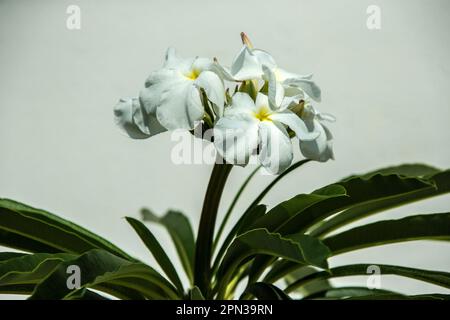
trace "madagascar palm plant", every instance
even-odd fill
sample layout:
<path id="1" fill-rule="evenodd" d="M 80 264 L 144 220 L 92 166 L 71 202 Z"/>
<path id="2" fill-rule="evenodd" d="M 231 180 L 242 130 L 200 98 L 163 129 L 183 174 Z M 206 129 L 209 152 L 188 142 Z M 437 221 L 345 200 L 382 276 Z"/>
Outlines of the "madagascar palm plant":
<path id="1" fill-rule="evenodd" d="M 363 224 L 353 228 L 345 228 L 349 224 L 392 208 L 450 192 L 450 170 L 443 170 L 422 164 L 408 164 L 379 169 L 360 175 L 353 175 L 306 194 L 299 194 L 268 209 L 263 203 L 264 196 L 284 177 L 312 161 L 323 162 L 333 158 L 332 136 L 324 121 L 334 121 L 334 116 L 318 112 L 311 103 L 320 101 L 321 91 L 309 76 L 301 76 L 280 69 L 268 52 L 253 48 L 247 37 L 242 34 L 244 45 L 229 69 L 221 66 L 216 59 L 211 60 L 203 58 L 180 59 L 172 48 L 168 50 L 163 68 L 151 74 L 138 98 L 121 99 L 114 111 L 118 125 L 132 138 L 146 138 L 167 130 L 187 130 L 205 140 L 207 130 L 213 130 L 211 143 L 215 148 L 217 156 L 204 199 L 199 225 L 195 234 L 187 216 L 178 211 L 169 211 L 162 216 L 144 208 L 141 212 L 141 219 L 125 218 L 159 265 L 159 271 L 133 257 L 98 235 L 46 211 L 7 199 L 0 199 L 0 245 L 12 248 L 17 251 L 0 253 L 0 293 L 26 294 L 32 299 L 105 299 L 112 296 L 121 299 L 283 299 L 405 299 L 416 298 L 447 299 L 445 294 L 409 296 L 379 288 L 357 287 L 334 287 L 329 280 L 333 278 L 364 275 L 375 265 L 382 275 L 395 275 L 427 282 L 450 289 L 450 273 L 402 266 L 377 264 L 351 264 L 329 268 L 328 259 L 339 254 L 374 246 L 414 240 L 450 241 L 450 213 L 430 213 Z M 246 165 L 254 155 L 260 164 L 243 182 L 219 225 L 216 220 L 223 189 L 234 165 Z M 235 206 L 249 182 L 260 169 L 276 175 L 273 180 L 243 212 L 236 212 Z M 171 258 L 146 224 L 159 224 L 167 229 L 188 282 L 184 282 Z M 305 159 L 293 163 L 291 139 L 296 140 Z M 230 227 L 229 219 L 232 214 L 238 216 L 237 222 Z M 228 89 L 223 85 L 226 81 L 233 83 Z"/>

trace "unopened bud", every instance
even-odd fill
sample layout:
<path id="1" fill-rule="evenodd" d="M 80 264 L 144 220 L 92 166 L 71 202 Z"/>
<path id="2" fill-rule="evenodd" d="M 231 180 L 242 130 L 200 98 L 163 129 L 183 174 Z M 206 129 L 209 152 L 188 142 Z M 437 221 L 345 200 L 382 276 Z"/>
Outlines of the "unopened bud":
<path id="1" fill-rule="evenodd" d="M 248 47 L 248 48 L 252 49 L 253 47 L 253 46 L 250 40 L 247 35 L 243 32 L 240 33 L 241 37 L 242 43 Z"/>
<path id="2" fill-rule="evenodd" d="M 297 116 L 302 117 L 304 110 L 305 105 L 305 101 L 304 100 L 300 100 L 299 103 L 296 104 L 290 107 L 289 106 L 289 110 L 296 114 Z"/>

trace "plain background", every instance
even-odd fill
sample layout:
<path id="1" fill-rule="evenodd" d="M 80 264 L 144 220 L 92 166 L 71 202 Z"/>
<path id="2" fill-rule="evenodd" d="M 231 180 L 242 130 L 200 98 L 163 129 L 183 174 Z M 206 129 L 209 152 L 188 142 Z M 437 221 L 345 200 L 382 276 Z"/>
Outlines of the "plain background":
<path id="1" fill-rule="evenodd" d="M 2 0 L 0 8 L 0 195 L 57 213 L 104 236 L 137 257 L 153 264 L 145 248 L 123 218 L 127 215 L 137 217 L 141 206 L 147 206 L 161 214 L 168 208 L 182 209 L 190 218 L 196 230 L 211 165 L 174 165 L 170 157 L 174 144 L 167 133 L 148 140 L 134 141 L 121 134 L 113 123 L 112 108 L 120 97 L 137 95 L 148 73 L 161 66 L 166 48 L 173 44 L 183 56 L 218 57 L 222 63 L 229 64 L 240 47 L 239 32 L 245 31 L 256 46 L 268 50 L 282 67 L 301 73 L 313 73 L 323 92 L 323 102 L 317 106 L 321 111 L 333 113 L 339 120 L 331 126 L 335 138 L 334 145 L 336 160 L 325 163 L 311 163 L 288 177 L 270 192 L 263 202 L 270 206 L 303 192 L 308 192 L 345 176 L 399 163 L 424 162 L 439 167 L 450 167 L 449 131 L 450 69 L 448 31 L 450 27 L 450 1 L 396 1 L 310 1 L 288 0 L 266 1 L 23 1 Z M 330 259 L 333 266 L 350 262 L 386 263 L 450 271 L 450 244 L 433 242 L 412 242 L 362 250 Z M 450 199 L 447 195 L 386 212 L 376 218 L 398 218 L 408 214 L 447 212 Z M 438 287 L 420 282 L 387 276 L 382 281 L 383 288 L 401 288 L 401 293 L 449 292 Z M 234 219 L 273 177 L 260 175 L 255 178 L 239 203 L 234 214 Z M 254 167 L 234 169 L 224 194 L 224 203 L 229 202 L 244 178 Z M 81 30 L 66 29 L 67 5 L 76 4 L 81 8 Z M 381 30 L 368 30 L 366 9 L 373 3 L 381 8 Z M 152 227 L 170 255 L 175 256 L 167 234 L 159 227 Z M 367 277 L 342 280 L 364 285 Z"/>

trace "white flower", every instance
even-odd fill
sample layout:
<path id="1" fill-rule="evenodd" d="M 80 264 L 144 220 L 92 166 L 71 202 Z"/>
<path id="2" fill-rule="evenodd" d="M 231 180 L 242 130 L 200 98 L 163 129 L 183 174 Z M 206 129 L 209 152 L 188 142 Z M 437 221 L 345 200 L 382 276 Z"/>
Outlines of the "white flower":
<path id="1" fill-rule="evenodd" d="M 164 131 L 166 130 L 158 121 L 154 115 L 147 113 L 143 107 L 142 107 L 138 98 L 122 98 L 116 105 L 114 109 L 116 124 L 126 132 L 131 138 L 138 139 L 144 139 Z"/>
<path id="2" fill-rule="evenodd" d="M 322 123 L 324 121 L 335 122 L 335 117 L 329 114 L 320 113 L 307 103 L 301 112 L 301 117 L 304 121 L 307 127 L 309 132 L 320 132 L 320 135 L 313 141 L 300 141 L 300 150 L 305 157 L 317 161 L 324 162 L 334 158 L 332 146 L 332 135 L 328 128 Z"/>
<path id="3" fill-rule="evenodd" d="M 316 101 L 321 101 L 321 90 L 311 79 L 313 75 L 300 75 L 286 71 L 278 66 L 272 56 L 265 51 L 258 49 L 253 49 L 245 34 L 241 34 L 244 44 L 240 51 L 235 58 L 230 69 L 222 67 L 222 74 L 224 78 L 228 80 L 241 81 L 247 80 L 262 79 L 266 80 L 263 66 L 267 67 L 272 71 L 275 76 L 277 84 L 277 90 L 281 96 L 299 97 L 305 94 L 309 97 Z"/>
<path id="4" fill-rule="evenodd" d="M 275 91 L 269 91 L 270 97 L 258 92 L 255 102 L 247 93 L 238 92 L 233 95 L 231 105 L 225 109 L 224 116 L 218 120 L 214 128 L 214 143 L 218 152 L 227 162 L 240 165 L 246 165 L 254 152 L 258 150 L 258 160 L 270 173 L 277 174 L 285 170 L 292 162 L 293 154 L 291 140 L 286 128 L 290 128 L 300 140 L 312 140 L 318 137 L 318 132 L 309 132 L 304 122 L 294 113 L 287 109 L 287 104 L 283 102 L 278 106 L 273 103 L 275 99 L 270 95 Z"/>
<path id="5" fill-rule="evenodd" d="M 193 129 L 196 122 L 202 120 L 204 115 L 204 107 L 202 103 L 200 88 L 204 89 L 208 99 L 213 105 L 214 110 L 218 116 L 222 116 L 225 97 L 225 92 L 223 81 L 216 73 L 212 71 L 215 67 L 215 63 L 210 59 L 195 57 L 197 58 L 182 59 L 177 56 L 173 47 L 167 50 L 165 62 L 163 68 L 150 74 L 145 84 L 145 88 L 140 93 L 140 99 L 145 109 L 148 114 L 154 114 L 158 120 L 165 128 L 170 130 L 179 129 Z"/>

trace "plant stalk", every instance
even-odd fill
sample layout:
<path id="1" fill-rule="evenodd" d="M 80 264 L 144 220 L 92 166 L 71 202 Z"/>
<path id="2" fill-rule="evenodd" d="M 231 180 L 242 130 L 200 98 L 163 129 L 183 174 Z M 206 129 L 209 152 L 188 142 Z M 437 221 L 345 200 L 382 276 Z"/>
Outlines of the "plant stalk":
<path id="1" fill-rule="evenodd" d="M 226 213 L 217 233 L 213 244 L 213 251 L 215 250 L 222 234 L 229 219 L 234 208 L 242 193 L 250 181 L 253 177 L 259 170 L 262 166 L 260 165 L 255 169 L 251 172 L 251 173 L 246 179 L 238 191 L 233 200 L 227 212 Z"/>
<path id="2" fill-rule="evenodd" d="M 214 230 L 220 201 L 226 181 L 232 168 L 232 165 L 226 163 L 221 159 L 217 159 L 212 171 L 205 196 L 196 241 L 195 257 L 194 280 L 194 284 L 199 288 L 206 298 L 209 296 L 211 277 L 211 269 L 212 249 L 214 234 Z"/>

